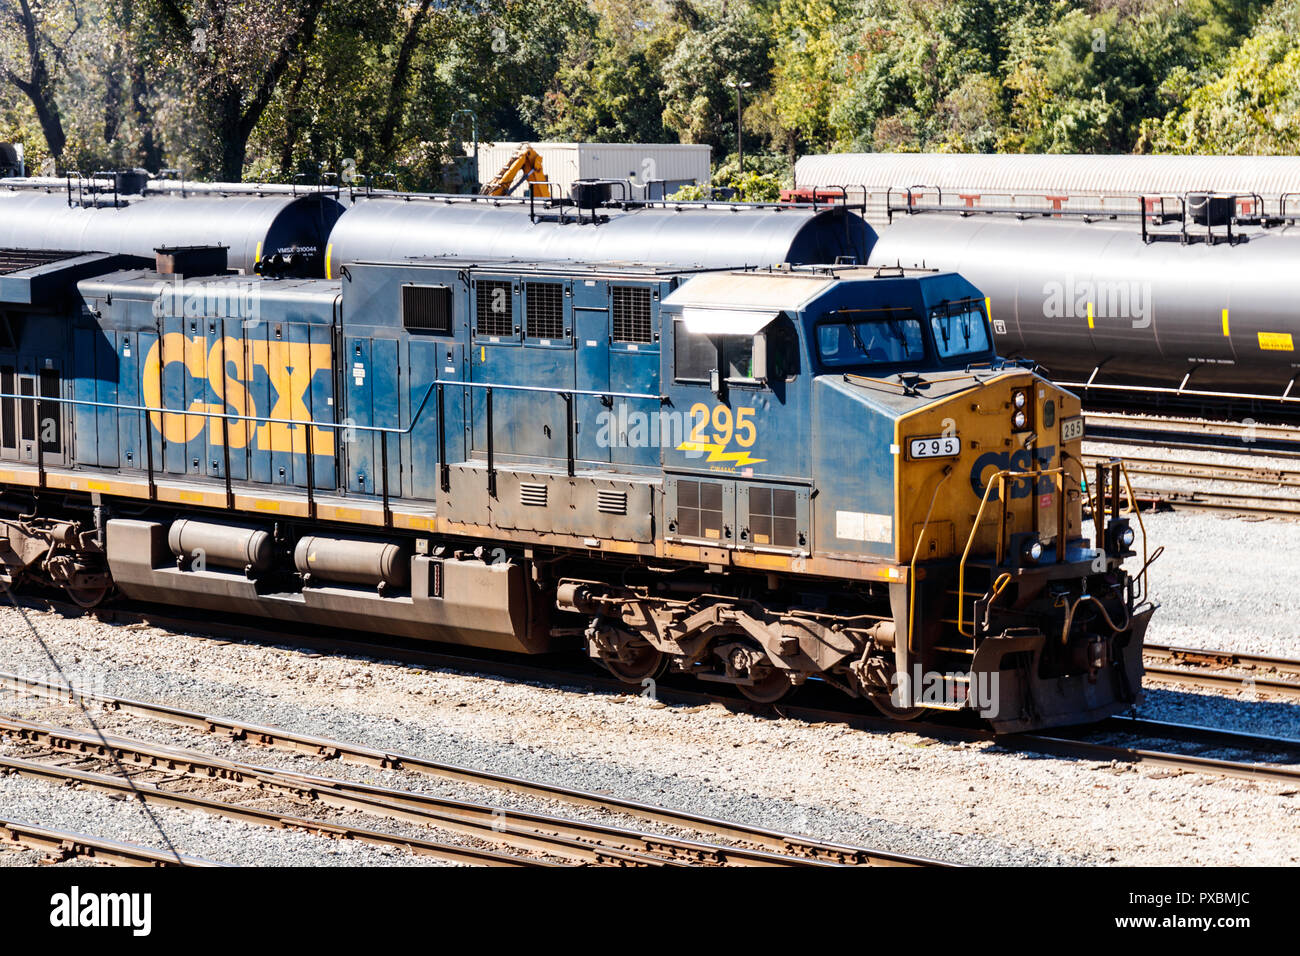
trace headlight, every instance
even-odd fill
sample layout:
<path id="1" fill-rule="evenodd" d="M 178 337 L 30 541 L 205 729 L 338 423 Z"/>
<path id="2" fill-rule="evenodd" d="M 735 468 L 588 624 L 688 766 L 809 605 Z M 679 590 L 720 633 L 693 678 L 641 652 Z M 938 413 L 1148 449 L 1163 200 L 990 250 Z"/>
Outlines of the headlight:
<path id="1" fill-rule="evenodd" d="M 1135 540 L 1135 532 L 1130 526 L 1122 530 L 1119 537 L 1120 541 L 1125 548 L 1132 546 Z"/>
<path id="2" fill-rule="evenodd" d="M 1027 416 L 1023 410 L 1015 413 L 1013 417 L 1013 424 L 1015 428 L 1022 429 L 1027 425 Z"/>
<path id="3" fill-rule="evenodd" d="M 1034 540 L 1025 545 L 1023 552 L 1025 558 L 1033 562 L 1039 561 L 1043 554 L 1043 547 L 1040 541 Z"/>
<path id="4" fill-rule="evenodd" d="M 1027 403 L 1026 394 L 1022 391 L 1015 391 L 1013 398 L 1014 407 L 1018 409 L 1023 409 Z"/>

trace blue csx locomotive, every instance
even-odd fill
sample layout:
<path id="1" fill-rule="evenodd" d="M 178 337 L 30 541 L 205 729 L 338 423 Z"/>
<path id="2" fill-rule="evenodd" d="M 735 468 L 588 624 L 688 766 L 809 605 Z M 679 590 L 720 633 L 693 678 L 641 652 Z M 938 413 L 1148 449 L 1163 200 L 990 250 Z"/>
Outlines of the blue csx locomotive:
<path id="1" fill-rule="evenodd" d="M 1092 720 L 1131 706 L 1140 693 L 1142 639 L 1153 606 L 1123 560 L 1134 555 L 1134 530 L 1119 512 L 1118 467 L 1083 480 L 1079 401 L 1023 365 L 996 359 L 981 293 L 955 274 L 844 266 L 697 271 L 642 266 L 449 260 L 333 263 L 334 280 L 225 275 L 213 249 L 179 249 L 148 265 L 108 254 L 0 253 L 0 430 L 4 578 L 52 581 L 87 606 L 115 590 L 134 599 L 530 653 L 571 645 L 633 684 L 672 668 L 770 702 L 813 677 L 904 720 L 928 709 L 975 709 L 1000 731 Z M 1089 497 L 1096 531 L 1083 525 L 1083 504 Z"/>

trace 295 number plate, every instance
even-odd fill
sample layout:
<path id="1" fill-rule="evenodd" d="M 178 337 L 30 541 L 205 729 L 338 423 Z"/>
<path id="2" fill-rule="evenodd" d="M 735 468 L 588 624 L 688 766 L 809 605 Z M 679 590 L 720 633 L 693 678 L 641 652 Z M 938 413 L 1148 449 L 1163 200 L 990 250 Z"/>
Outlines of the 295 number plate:
<path id="1" fill-rule="evenodd" d="M 909 440 L 909 458 L 913 459 L 926 458 L 952 457 L 960 456 L 961 451 L 961 439 L 955 436 L 939 436 L 941 437 L 915 438 Z"/>
<path id="2" fill-rule="evenodd" d="M 1077 416 L 1072 418 L 1063 419 L 1061 423 L 1061 442 L 1065 443 L 1082 439 L 1084 435 L 1084 420 L 1082 416 Z"/>

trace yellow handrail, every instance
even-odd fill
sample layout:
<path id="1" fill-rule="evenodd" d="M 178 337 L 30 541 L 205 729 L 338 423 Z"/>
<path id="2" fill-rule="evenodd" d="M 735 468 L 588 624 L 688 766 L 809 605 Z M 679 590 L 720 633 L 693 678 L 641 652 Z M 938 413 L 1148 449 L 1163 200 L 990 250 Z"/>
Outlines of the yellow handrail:
<path id="1" fill-rule="evenodd" d="M 999 471 L 989 481 L 967 541 L 959 567 L 958 608 L 957 626 L 962 636 L 974 638 L 975 634 L 973 624 L 969 633 L 965 627 L 964 611 L 966 566 L 986 507 L 996 482 L 999 493 L 999 500 L 1004 511 L 1007 505 L 1006 497 L 1003 491 L 1007 478 L 1037 478 L 1048 475 L 1054 476 L 1058 495 L 1064 495 L 1064 467 L 1058 467 L 1053 469 L 1025 472 Z M 997 559 L 1001 562 L 1002 538 L 1002 525 L 1000 524 Z M 1066 529 L 1063 525 L 1057 528 L 1058 548 Z M 1058 515 L 1062 511 L 1058 500 Z"/>

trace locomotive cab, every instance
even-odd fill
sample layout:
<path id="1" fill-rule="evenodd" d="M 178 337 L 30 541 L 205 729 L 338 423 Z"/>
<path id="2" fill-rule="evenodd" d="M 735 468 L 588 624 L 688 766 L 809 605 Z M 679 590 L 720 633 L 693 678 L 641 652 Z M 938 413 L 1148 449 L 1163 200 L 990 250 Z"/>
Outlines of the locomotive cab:
<path id="1" fill-rule="evenodd" d="M 694 277 L 667 298 L 675 362 L 666 394 L 692 416 L 689 440 L 665 452 L 668 549 L 679 554 L 696 542 L 729 549 L 729 563 L 797 570 L 838 579 L 839 589 L 821 598 L 854 628 L 852 609 L 879 623 L 832 672 L 893 716 L 908 717 L 927 709 L 973 709 L 1000 730 L 1017 730 L 1112 714 L 1137 700 L 1141 674 L 1141 637 L 1153 607 L 1123 567 L 1137 532 L 1118 512 L 1119 466 L 1091 481 L 1082 473 L 1080 401 L 1027 366 L 995 357 L 985 298 L 960 276 L 921 271 L 836 268 Z M 1083 504 L 1105 517 L 1093 539 L 1085 537 Z"/>

